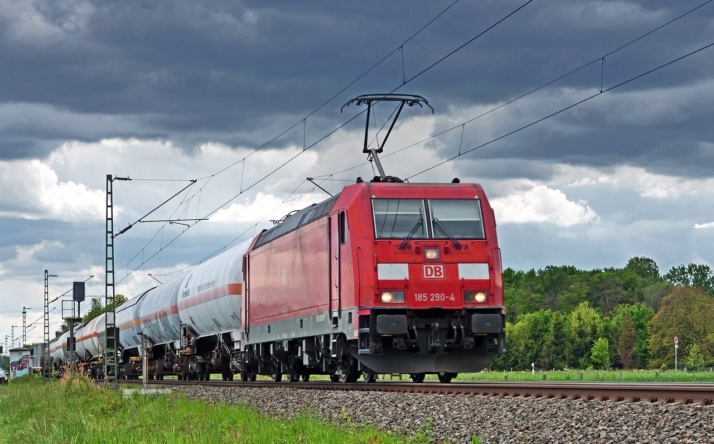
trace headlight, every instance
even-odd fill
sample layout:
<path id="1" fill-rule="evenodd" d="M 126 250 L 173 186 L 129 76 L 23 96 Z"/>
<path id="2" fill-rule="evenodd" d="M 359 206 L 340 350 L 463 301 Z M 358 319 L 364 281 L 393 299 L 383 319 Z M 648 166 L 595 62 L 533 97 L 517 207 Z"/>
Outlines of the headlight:
<path id="1" fill-rule="evenodd" d="M 397 304 L 404 303 L 405 299 L 405 291 L 382 291 L 380 299 L 382 303 L 389 304 Z"/>
<path id="2" fill-rule="evenodd" d="M 439 248 L 425 248 L 424 251 L 424 255 L 425 259 L 432 260 L 436 260 L 440 258 L 440 252 Z"/>
<path id="3" fill-rule="evenodd" d="M 487 301 L 487 292 L 483 291 L 466 291 L 464 295 L 464 299 L 465 303 L 469 304 L 478 303 L 483 303 Z"/>

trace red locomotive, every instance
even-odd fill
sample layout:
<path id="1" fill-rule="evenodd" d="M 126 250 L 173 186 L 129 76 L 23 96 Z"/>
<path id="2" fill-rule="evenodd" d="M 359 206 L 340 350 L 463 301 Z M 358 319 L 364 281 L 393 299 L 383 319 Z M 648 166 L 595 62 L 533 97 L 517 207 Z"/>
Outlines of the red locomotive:
<path id="1" fill-rule="evenodd" d="M 242 352 L 237 367 L 245 381 L 257 374 L 271 374 L 278 381 L 283 370 L 294 380 L 317 373 L 330 374 L 333 380 L 354 381 L 362 374 L 373 381 L 377 373 L 410 373 L 415 381 L 422 381 L 425 373 L 438 373 L 440 381 L 447 382 L 457 373 L 481 371 L 495 354 L 504 352 L 505 312 L 503 298 L 500 250 L 498 246 L 494 214 L 480 184 L 410 184 L 385 175 L 376 155 L 382 150 L 364 148 L 375 159 L 381 174 L 372 183 L 358 183 L 344 188 L 339 195 L 290 215 L 279 225 L 258 235 L 244 257 L 245 294 Z M 371 105 L 376 101 L 397 100 L 412 105 L 424 100 L 417 96 L 378 96 L 359 96 L 354 102 Z"/>

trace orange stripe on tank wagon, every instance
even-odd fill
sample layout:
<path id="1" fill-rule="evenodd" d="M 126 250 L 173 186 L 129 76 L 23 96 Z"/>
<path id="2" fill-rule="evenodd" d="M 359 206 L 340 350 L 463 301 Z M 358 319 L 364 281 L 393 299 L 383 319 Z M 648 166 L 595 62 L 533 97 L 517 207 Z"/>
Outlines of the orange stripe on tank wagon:
<path id="1" fill-rule="evenodd" d="M 225 297 L 232 296 L 241 296 L 243 287 L 242 283 L 234 283 L 219 287 L 210 289 L 206 291 L 189 296 L 179 301 L 178 306 L 180 310 L 183 310 L 194 307 L 198 305 Z"/>
<path id="2" fill-rule="evenodd" d="M 154 312 L 142 317 L 140 320 L 140 325 L 166 318 L 172 315 L 178 315 L 178 307 L 175 305 L 170 306 L 170 307 Z"/>

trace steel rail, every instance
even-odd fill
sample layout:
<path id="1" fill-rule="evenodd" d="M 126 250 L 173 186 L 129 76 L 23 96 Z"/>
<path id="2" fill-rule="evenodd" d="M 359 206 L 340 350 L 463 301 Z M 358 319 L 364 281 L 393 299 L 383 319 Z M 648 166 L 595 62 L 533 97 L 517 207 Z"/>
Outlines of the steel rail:
<path id="1" fill-rule="evenodd" d="M 319 381 L 287 383 L 277 383 L 270 381 L 243 382 L 235 381 L 208 381 L 150 380 L 146 384 L 157 385 L 204 385 L 221 387 L 288 388 L 318 390 L 354 390 L 410 393 L 485 396 L 583 400 L 593 400 L 623 402 L 677 403 L 710 405 L 714 404 L 714 384 L 700 383 L 586 383 L 547 382 L 539 383 L 528 382 L 524 383 L 514 382 L 460 382 L 447 384 L 437 383 L 421 383 L 382 381 L 370 384 L 362 382 L 347 384 Z M 126 384 L 142 383 L 138 381 L 122 381 Z"/>

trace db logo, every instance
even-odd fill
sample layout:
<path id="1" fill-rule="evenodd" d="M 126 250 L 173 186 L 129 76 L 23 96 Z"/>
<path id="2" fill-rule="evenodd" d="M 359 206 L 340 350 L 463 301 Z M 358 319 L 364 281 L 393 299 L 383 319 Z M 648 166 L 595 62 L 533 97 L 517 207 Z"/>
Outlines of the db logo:
<path id="1" fill-rule="evenodd" d="M 425 279 L 444 279 L 444 269 L 443 265 L 423 265 L 423 275 Z"/>

